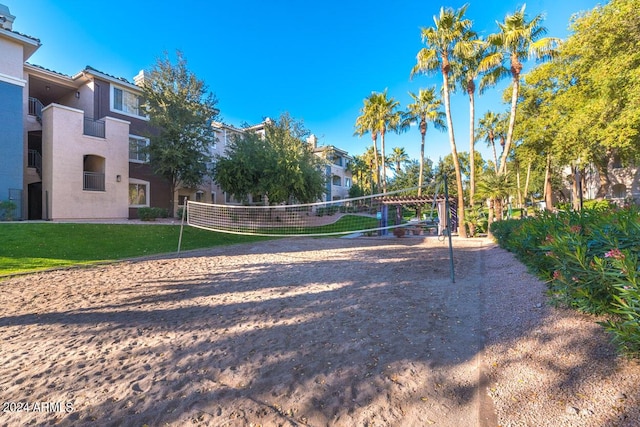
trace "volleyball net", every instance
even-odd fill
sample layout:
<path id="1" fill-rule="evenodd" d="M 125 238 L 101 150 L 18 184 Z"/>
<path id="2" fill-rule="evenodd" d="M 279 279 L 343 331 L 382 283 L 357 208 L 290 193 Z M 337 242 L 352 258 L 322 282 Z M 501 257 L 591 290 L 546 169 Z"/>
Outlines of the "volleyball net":
<path id="1" fill-rule="evenodd" d="M 418 196 L 417 187 L 353 198 L 305 204 L 275 205 L 224 205 L 187 201 L 185 221 L 187 225 L 216 232 L 263 236 L 324 236 L 382 232 L 401 227 L 426 227 L 441 228 L 445 196 L 433 183 L 423 188 L 423 196 Z"/>

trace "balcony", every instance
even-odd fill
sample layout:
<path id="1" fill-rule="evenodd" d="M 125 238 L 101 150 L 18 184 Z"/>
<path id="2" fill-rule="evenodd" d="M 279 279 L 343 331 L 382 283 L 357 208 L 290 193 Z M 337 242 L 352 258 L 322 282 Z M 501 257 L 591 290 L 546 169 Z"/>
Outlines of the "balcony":
<path id="1" fill-rule="evenodd" d="M 84 120 L 84 129 L 83 131 L 84 135 L 92 136 L 101 138 L 105 138 L 105 120 L 96 120 L 91 118 L 85 117 Z"/>
<path id="2" fill-rule="evenodd" d="M 92 191 L 105 191 L 105 174 L 103 173 L 92 172 L 84 171 L 83 190 Z"/>
<path id="3" fill-rule="evenodd" d="M 42 102 L 38 99 L 33 97 L 29 97 L 28 100 L 28 110 L 29 108 L 28 114 L 32 116 L 35 116 L 38 122 L 42 124 L 42 110 L 44 106 L 43 106 Z"/>

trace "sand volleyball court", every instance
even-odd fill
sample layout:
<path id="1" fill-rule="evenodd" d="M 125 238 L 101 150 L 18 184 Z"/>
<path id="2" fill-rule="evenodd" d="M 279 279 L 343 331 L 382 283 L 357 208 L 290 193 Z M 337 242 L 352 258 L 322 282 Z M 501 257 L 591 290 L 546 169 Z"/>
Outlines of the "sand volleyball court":
<path id="1" fill-rule="evenodd" d="M 0 403 L 0 425 L 202 426 L 397 426 L 568 425 L 601 426 L 617 418 L 637 416 L 638 387 L 632 364 L 616 359 L 604 336 L 591 320 L 573 317 L 544 305 L 544 284 L 531 277 L 513 257 L 486 240 L 455 241 L 456 284 L 450 283 L 447 246 L 435 238 L 410 237 L 406 238 L 285 239 L 129 261 L 95 267 L 53 271 L 12 278 L 0 282 Z M 586 334 L 584 348 L 575 342 L 575 333 Z M 576 393 L 583 393 L 590 405 L 574 402 Z M 536 360 L 556 357 L 554 367 Z M 562 359 L 557 356 L 561 350 L 572 356 Z M 564 319 L 561 333 L 554 329 Z M 592 354 L 594 342 L 601 352 Z M 566 407 L 575 404 L 576 414 Z"/>

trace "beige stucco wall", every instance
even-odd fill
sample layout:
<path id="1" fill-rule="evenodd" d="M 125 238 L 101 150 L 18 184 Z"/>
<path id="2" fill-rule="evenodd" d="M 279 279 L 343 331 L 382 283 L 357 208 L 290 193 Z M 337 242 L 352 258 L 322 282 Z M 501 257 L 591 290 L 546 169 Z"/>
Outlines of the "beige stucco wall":
<path id="1" fill-rule="evenodd" d="M 0 37 L 0 52 L 2 52 L 2 57 L 0 61 L 0 74 L 15 78 L 22 79 L 23 73 L 23 57 L 24 59 L 23 46 L 20 44 L 12 41 L 3 37 Z"/>
<path id="2" fill-rule="evenodd" d="M 83 111 L 56 104 L 43 108 L 43 205 L 48 202 L 48 209 L 43 206 L 43 214 L 48 213 L 50 219 L 126 219 L 128 215 L 128 148 L 129 122 L 106 117 L 106 134 L 104 139 L 83 135 Z M 83 191 L 83 159 L 86 154 L 105 158 L 105 191 Z M 121 178 L 119 183 L 116 178 L 119 174 Z"/>

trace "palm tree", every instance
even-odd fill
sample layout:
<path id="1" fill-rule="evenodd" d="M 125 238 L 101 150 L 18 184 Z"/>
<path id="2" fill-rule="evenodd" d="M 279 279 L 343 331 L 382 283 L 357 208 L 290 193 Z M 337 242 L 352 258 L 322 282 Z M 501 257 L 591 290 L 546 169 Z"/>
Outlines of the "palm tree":
<path id="1" fill-rule="evenodd" d="M 445 113 L 440 110 L 442 104 L 441 100 L 437 98 L 435 91 L 435 87 L 427 89 L 420 89 L 418 95 L 409 91 L 409 94 L 414 101 L 407 106 L 407 110 L 403 114 L 403 118 L 400 129 L 408 129 L 413 122 L 419 123 L 419 128 L 421 135 L 420 166 L 418 189 L 418 196 L 422 194 L 425 155 L 424 153 L 426 132 L 427 134 L 428 123 L 432 123 L 435 128 L 442 131 L 446 128 L 445 119 Z"/>
<path id="2" fill-rule="evenodd" d="M 372 195 L 374 188 L 374 184 L 379 189 L 379 181 L 380 177 L 378 164 L 379 165 L 381 161 L 380 157 L 380 153 L 376 150 L 374 146 L 370 146 L 361 157 L 366 167 L 366 171 L 368 172 L 369 176 L 369 181 L 371 185 Z"/>
<path id="3" fill-rule="evenodd" d="M 478 39 L 475 32 L 469 31 L 465 35 L 465 41 L 462 45 L 459 61 L 459 67 L 454 68 L 454 76 L 460 86 L 467 94 L 469 98 L 469 133 L 470 159 L 475 159 L 475 102 L 476 80 L 480 73 L 480 63 L 486 53 L 486 44 Z M 469 203 L 472 207 L 474 203 L 475 187 L 475 181 L 476 173 L 474 160 L 470 163 L 469 186 Z M 481 84 L 480 92 L 484 92 L 484 88 Z"/>
<path id="4" fill-rule="evenodd" d="M 372 187 L 374 182 L 379 183 L 379 165 L 378 160 L 379 160 L 377 148 L 377 140 L 378 132 L 375 119 L 377 106 L 372 102 L 371 97 L 364 99 L 364 106 L 360 109 L 361 115 L 356 120 L 355 126 L 356 130 L 355 135 L 362 136 L 367 133 L 371 134 L 373 150 L 372 160 L 375 164 L 375 172 L 371 179 Z M 369 166 L 373 167 L 373 164 Z"/>
<path id="5" fill-rule="evenodd" d="M 491 235 L 490 230 L 491 224 L 496 216 L 502 220 L 503 200 L 509 196 L 514 186 L 508 173 L 499 174 L 491 170 L 487 170 L 478 184 L 478 194 L 479 196 L 489 200 L 489 221 L 488 225 L 489 235 Z"/>
<path id="6" fill-rule="evenodd" d="M 483 78 L 483 84 L 492 85 L 502 78 L 510 74 L 512 78 L 512 90 L 510 114 L 504 150 L 501 157 L 498 172 L 502 174 L 506 173 L 506 162 L 512 145 L 520 83 L 520 77 L 523 66 L 522 61 L 526 61 L 527 57 L 542 60 L 550 58 L 554 55 L 561 41 L 557 38 L 547 37 L 539 38 L 548 32 L 541 24 L 543 19 L 542 15 L 536 15 L 531 21 L 526 21 L 525 4 L 520 10 L 511 15 L 507 15 L 503 23 L 498 23 L 500 32 L 487 36 L 487 42 L 492 51 L 481 62 L 480 69 L 487 72 Z"/>
<path id="7" fill-rule="evenodd" d="M 417 63 L 411 71 L 411 76 L 420 73 L 432 73 L 439 70 L 443 78 L 443 93 L 448 132 L 454 164 L 458 193 L 458 207 L 459 223 L 464 225 L 464 198 L 462 180 L 453 127 L 450 104 L 450 83 L 449 79 L 452 68 L 452 62 L 455 63 L 457 57 L 469 47 L 465 36 L 470 30 L 472 22 L 464 17 L 468 4 L 455 11 L 450 8 L 441 8 L 439 16 L 433 18 L 435 26 L 421 29 L 422 39 L 426 46 L 419 51 L 417 58 Z M 459 227 L 460 236 L 466 237 L 466 231 L 464 227 Z"/>
<path id="8" fill-rule="evenodd" d="M 385 137 L 388 130 L 398 131 L 400 123 L 400 113 L 395 110 L 399 107 L 399 102 L 392 98 L 388 98 L 386 88 L 383 93 L 379 93 L 373 92 L 368 99 L 369 99 L 372 105 L 372 111 L 374 123 L 374 130 L 380 134 L 381 140 L 381 157 L 382 186 L 383 192 L 386 192 L 386 168 Z"/>
<path id="9" fill-rule="evenodd" d="M 500 118 L 501 117 L 497 114 L 488 110 L 478 122 L 479 126 L 476 135 L 476 139 L 483 139 L 487 142 L 487 146 L 491 148 L 493 155 L 495 172 L 498 173 L 498 162 L 495 141 L 497 135 Z"/>
<path id="10" fill-rule="evenodd" d="M 395 170 L 397 176 L 402 170 L 401 166 L 408 163 L 411 160 L 403 147 L 395 147 L 392 149 L 392 153 L 389 157 L 389 161 L 395 164 Z"/>

